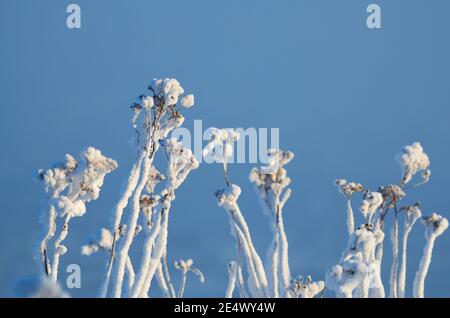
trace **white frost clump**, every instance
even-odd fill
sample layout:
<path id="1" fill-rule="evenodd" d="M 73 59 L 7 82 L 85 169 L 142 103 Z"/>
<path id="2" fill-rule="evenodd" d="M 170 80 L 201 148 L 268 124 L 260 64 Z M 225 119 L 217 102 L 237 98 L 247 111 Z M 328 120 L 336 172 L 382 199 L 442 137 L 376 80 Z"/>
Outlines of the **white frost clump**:
<path id="1" fill-rule="evenodd" d="M 166 180 L 166 177 L 161 173 L 153 166 L 150 169 L 148 179 L 146 186 L 146 190 L 149 194 L 153 194 L 155 189 L 156 185 L 162 181 Z"/>
<path id="2" fill-rule="evenodd" d="M 184 96 L 183 96 L 180 103 L 182 107 L 189 108 L 193 106 L 194 104 L 194 96 L 193 94 L 189 94 Z"/>
<path id="3" fill-rule="evenodd" d="M 352 195 L 356 192 L 360 192 L 364 191 L 364 187 L 361 184 L 353 182 L 348 182 L 344 179 L 335 179 L 335 185 L 339 188 L 339 192 L 345 196 L 347 200 L 347 231 L 349 236 L 353 234 L 354 230 L 354 217 L 351 202 Z"/>
<path id="4" fill-rule="evenodd" d="M 270 150 L 269 148 L 267 155 L 268 155 L 267 164 L 267 165 L 260 168 L 262 172 L 267 174 L 271 174 L 275 172 L 288 163 L 294 158 L 294 154 L 292 152 L 288 151 L 283 151 L 279 149 L 277 149 L 271 148 Z"/>
<path id="5" fill-rule="evenodd" d="M 373 215 L 383 202 L 383 197 L 381 193 L 377 192 L 369 192 L 365 194 L 365 195 L 361 205 L 360 210 L 367 221 L 370 224 Z"/>
<path id="6" fill-rule="evenodd" d="M 148 110 L 154 106 L 155 102 L 154 103 L 154 98 L 151 96 L 149 96 L 141 95 L 140 100 L 141 98 L 141 106 Z"/>
<path id="7" fill-rule="evenodd" d="M 428 155 L 424 152 L 422 147 L 420 143 L 417 142 L 413 144 L 404 148 L 402 156 L 400 161 L 403 168 L 404 172 L 401 184 L 403 185 L 409 182 L 416 173 L 422 171 L 426 171 L 430 165 L 430 161 Z M 424 179 L 429 178 L 430 172 L 426 172 L 424 175 Z"/>

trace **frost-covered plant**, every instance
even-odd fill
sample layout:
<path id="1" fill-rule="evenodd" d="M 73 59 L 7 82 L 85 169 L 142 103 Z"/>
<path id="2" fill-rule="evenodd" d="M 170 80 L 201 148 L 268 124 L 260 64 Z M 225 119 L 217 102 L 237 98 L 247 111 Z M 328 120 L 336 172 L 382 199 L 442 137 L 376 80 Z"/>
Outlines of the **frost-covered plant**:
<path id="1" fill-rule="evenodd" d="M 350 236 L 346 250 L 344 252 L 338 265 L 333 266 L 326 274 L 326 287 L 336 292 L 337 297 L 353 298 L 352 297 L 384 297 L 384 291 L 381 280 L 380 273 L 380 262 L 376 259 L 375 250 L 376 246 L 384 239 L 384 233 L 378 229 L 374 229 L 370 223 L 362 226 L 358 229 Z M 370 295 L 370 289 L 374 290 Z"/>
<path id="2" fill-rule="evenodd" d="M 283 166 L 293 159 L 293 153 L 274 149 L 269 149 L 267 165 L 251 170 L 250 179 L 255 185 L 259 194 L 265 213 L 269 217 L 273 231 L 273 240 L 268 252 L 266 266 L 264 266 L 259 255 L 254 246 L 249 228 L 237 202 L 241 192 L 240 187 L 230 182 L 227 172 L 227 159 L 232 156 L 233 143 L 240 138 L 238 134 L 225 129 L 215 129 L 212 135 L 212 141 L 204 148 L 203 155 L 213 154 L 218 162 L 222 163 L 225 175 L 226 187 L 215 192 L 219 206 L 223 207 L 229 216 L 232 234 L 236 240 L 237 259 L 229 264 L 229 282 L 225 297 L 232 297 L 235 285 L 238 285 L 240 297 L 312 297 L 319 293 L 318 286 L 323 286 L 323 282 L 312 283 L 308 281 L 307 285 L 296 285 L 291 280 L 288 255 L 288 244 L 284 228 L 282 210 L 291 193 L 287 186 L 291 183 Z M 243 283 L 242 270 L 245 266 L 248 276 L 246 285 Z"/>
<path id="3" fill-rule="evenodd" d="M 416 274 L 414 282 L 414 287 L 413 291 L 416 298 L 424 298 L 424 286 L 425 280 L 431 261 L 432 256 L 432 252 L 436 238 L 442 234 L 447 230 L 449 224 L 447 219 L 444 217 L 435 213 L 434 212 L 431 216 L 423 217 L 422 222 L 425 227 L 425 232 L 426 244 L 424 248 L 422 259 L 421 258 L 419 269 Z"/>
<path id="4" fill-rule="evenodd" d="M 399 184 L 391 184 L 379 187 L 377 192 L 371 192 L 361 185 L 354 183 L 347 183 L 343 178 L 336 182 L 341 191 L 347 198 L 348 232 L 351 233 L 353 218 L 350 202 L 351 195 L 356 192 L 363 192 L 364 196 L 360 209 L 365 223 L 350 237 L 348 245 L 341 258 L 340 262 L 329 270 L 326 275 L 326 284 L 328 288 L 335 291 L 338 297 L 385 297 L 384 288 L 380 277 L 384 234 L 383 230 L 386 216 L 390 210 L 394 212 L 394 221 L 390 237 L 392 242 L 393 256 L 390 277 L 390 297 L 405 297 L 407 245 L 408 237 L 416 220 L 422 216 L 418 203 L 398 209 L 398 203 L 406 197 L 406 190 L 427 183 L 431 175 L 429 158 L 419 143 L 405 147 L 399 161 L 403 170 L 402 178 Z M 426 234 L 427 242 L 421 264 L 414 283 L 414 297 L 423 297 L 423 285 L 429 265 L 434 241 L 448 226 L 446 219 L 434 214 L 428 218 L 424 218 L 423 222 L 426 226 Z M 401 262 L 399 271 L 399 225 L 398 220 L 399 216 L 404 216 L 404 222 L 401 249 Z M 405 187 L 418 172 L 422 172 L 422 180 L 410 187 Z"/>
<path id="5" fill-rule="evenodd" d="M 291 284 L 289 286 L 288 291 L 293 298 L 312 298 L 321 292 L 322 296 L 325 289 L 325 284 L 323 281 L 313 282 L 311 275 L 307 277 L 305 281 L 301 275 L 295 279 L 291 280 Z"/>
<path id="6" fill-rule="evenodd" d="M 81 159 L 77 160 L 72 156 L 67 154 L 64 162 L 56 165 L 51 169 L 39 171 L 39 178 L 44 183 L 45 190 L 48 195 L 48 210 L 45 210 L 42 216 L 46 229 L 45 234 L 39 246 L 40 255 L 40 259 L 44 266 L 45 273 L 55 282 L 57 281 L 59 262 L 60 257 L 67 252 L 67 248 L 62 244 L 68 234 L 69 228 L 69 221 L 75 217 L 80 217 L 84 215 L 86 211 L 86 203 L 98 199 L 105 176 L 117 168 L 117 162 L 102 155 L 100 151 L 92 147 L 88 147 L 81 155 Z M 53 258 L 51 265 L 49 260 L 48 245 L 50 239 L 55 235 L 57 228 L 57 217 L 64 219 L 60 233 L 54 241 Z"/>
<path id="7" fill-rule="evenodd" d="M 136 158 L 122 193 L 113 211 L 111 230 L 103 229 L 81 249 L 82 254 L 87 255 L 102 251 L 108 256 L 107 268 L 100 291 L 100 297 L 112 296 L 147 297 L 152 281 L 155 275 L 165 297 L 176 297 L 166 261 L 169 212 L 177 190 L 186 179 L 190 172 L 197 168 L 199 164 L 190 149 L 185 148 L 179 141 L 168 137 L 169 133 L 184 122 L 181 111 L 194 106 L 194 95 L 185 94 L 183 88 L 176 79 L 154 79 L 149 87 L 150 94 L 139 96 L 136 102 L 131 105 Z M 85 203 L 97 199 L 106 174 L 117 168 L 117 162 L 101 155 L 100 151 L 90 147 L 83 154 L 80 161 L 67 154 L 65 162 L 39 174 L 48 195 L 49 208 L 45 216 L 47 228 L 40 247 L 41 260 L 45 271 L 53 280 L 57 281 L 57 270 L 60 256 L 67 251 L 62 243 L 68 232 L 68 223 L 71 218 L 82 216 L 86 210 Z M 129 253 L 134 240 L 142 231 L 146 236 L 140 265 L 135 273 Z M 55 241 L 53 263 L 48 262 L 48 241 L 56 234 L 56 216 L 64 217 L 64 223 L 60 234 Z M 161 147 L 167 160 L 167 172 L 165 177 L 153 164 L 156 154 Z M 123 221 L 126 209 L 130 202 L 128 221 Z M 124 278 L 126 274 L 127 283 L 124 288 Z M 159 190 L 159 183 L 166 183 Z"/>
<path id="8" fill-rule="evenodd" d="M 183 297 L 186 283 L 187 275 L 188 272 L 191 272 L 198 276 L 201 283 L 204 283 L 205 280 L 202 272 L 197 268 L 193 267 L 193 261 L 192 259 L 184 260 L 180 259 L 180 260 L 175 262 L 175 268 L 180 270 L 182 274 L 181 285 L 178 294 L 178 298 L 182 298 Z"/>

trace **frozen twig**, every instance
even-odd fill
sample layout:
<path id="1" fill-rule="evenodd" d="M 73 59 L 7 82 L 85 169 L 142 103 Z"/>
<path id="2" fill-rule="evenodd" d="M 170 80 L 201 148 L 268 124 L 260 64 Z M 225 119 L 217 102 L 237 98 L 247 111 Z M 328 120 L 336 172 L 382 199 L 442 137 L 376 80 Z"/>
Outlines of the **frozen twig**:
<path id="1" fill-rule="evenodd" d="M 60 257 L 66 253 L 67 249 L 62 243 L 68 235 L 68 228 L 71 218 L 83 216 L 86 212 L 86 203 L 95 200 L 99 197 L 105 176 L 117 168 L 117 162 L 102 155 L 100 151 L 92 147 L 88 147 L 81 155 L 81 159 L 77 160 L 70 155 L 66 155 L 65 162 L 57 165 L 53 168 L 46 171 L 40 170 L 39 173 L 40 179 L 44 184 L 47 193 L 50 207 L 48 218 L 48 224 L 46 234 L 40 245 L 41 259 L 44 261 L 45 271 L 55 283 L 57 281 L 58 269 Z M 59 235 L 54 243 L 54 251 L 52 265 L 48 265 L 48 253 L 47 244 L 56 231 L 56 216 L 64 218 L 63 227 Z"/>
<path id="2" fill-rule="evenodd" d="M 187 260 L 180 260 L 176 262 L 175 263 L 175 267 L 180 270 L 181 270 L 182 274 L 182 276 L 180 288 L 178 294 L 178 298 L 182 298 L 184 294 L 186 284 L 187 274 L 188 272 L 192 272 L 199 277 L 200 283 L 204 283 L 205 280 L 203 275 L 201 271 L 198 269 L 192 266 L 193 264 L 192 258 Z"/>

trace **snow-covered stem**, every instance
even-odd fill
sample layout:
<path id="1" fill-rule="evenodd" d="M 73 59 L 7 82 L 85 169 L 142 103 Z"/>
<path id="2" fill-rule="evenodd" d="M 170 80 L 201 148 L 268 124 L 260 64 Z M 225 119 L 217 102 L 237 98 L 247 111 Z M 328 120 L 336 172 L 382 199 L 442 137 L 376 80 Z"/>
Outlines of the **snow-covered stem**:
<path id="1" fill-rule="evenodd" d="M 114 284 L 112 293 L 113 297 L 120 297 L 122 292 L 125 261 L 132 244 L 136 227 L 141 209 L 140 202 L 145 186 L 151 195 L 155 184 L 149 184 L 149 175 L 152 170 L 152 165 L 155 155 L 158 150 L 160 141 L 164 140 L 171 131 L 183 123 L 184 118 L 180 113 L 181 108 L 188 108 L 194 105 L 194 95 L 184 95 L 184 90 L 176 79 L 167 78 L 163 80 L 155 78 L 149 87 L 153 96 L 140 95 L 138 103 L 134 103 L 131 107 L 134 113 L 133 122 L 138 150 L 141 155 L 132 170 L 122 198 L 117 206 L 114 218 L 114 231 L 118 230 L 123 211 L 130 197 L 132 198 L 131 212 L 127 223 L 125 237 L 121 240 L 117 257 L 117 265 L 113 267 L 115 252 L 109 262 L 108 270 L 114 269 Z M 109 275 L 107 271 L 103 291 L 107 290 Z M 147 222 L 151 222 L 151 215 L 148 216 Z M 137 274 L 142 279 L 145 274 Z M 184 174 L 180 179 L 186 178 Z"/>
<path id="2" fill-rule="evenodd" d="M 162 258 L 166 255 L 168 231 L 168 218 L 172 202 L 175 198 L 174 192 L 184 182 L 190 171 L 197 168 L 199 164 L 190 150 L 186 148 L 178 141 L 174 139 L 166 139 L 162 144 L 168 160 L 168 165 L 167 172 L 168 178 L 166 187 L 162 192 L 162 197 L 159 209 L 161 210 L 162 218 L 161 229 L 158 229 L 153 240 L 149 239 L 144 246 L 143 258 L 141 267 L 139 271 L 137 283 L 131 294 L 132 297 L 137 297 L 141 295 L 146 295 L 150 287 L 155 272 L 160 265 Z M 157 238 L 156 244 L 154 250 L 153 247 Z"/>
<path id="3" fill-rule="evenodd" d="M 169 294 L 171 298 L 176 298 L 176 293 L 171 279 L 170 274 L 167 263 L 167 257 L 166 252 L 163 256 L 162 263 L 163 270 L 164 272 L 164 276 L 169 288 Z"/>
<path id="4" fill-rule="evenodd" d="M 448 227 L 448 220 L 440 215 L 434 213 L 430 216 L 422 218 L 422 222 L 425 227 L 425 232 L 426 244 L 423 251 L 423 255 L 417 272 L 415 277 L 413 290 L 413 294 L 415 298 L 424 298 L 424 289 L 425 279 L 431 262 L 433 249 L 436 238 L 446 231 Z"/>
<path id="5" fill-rule="evenodd" d="M 264 269 L 263 264 L 253 244 L 250 232 L 247 224 L 243 216 L 237 203 L 235 201 L 232 205 L 231 215 L 237 229 L 242 230 L 243 238 L 240 240 L 245 240 L 248 245 L 255 268 L 258 278 L 260 284 L 263 292 L 263 295 L 268 296 L 268 285 L 266 275 Z"/>
<path id="6" fill-rule="evenodd" d="M 281 254 L 280 252 L 281 268 L 281 275 L 283 287 L 288 286 L 291 279 L 289 264 L 288 247 L 288 242 L 286 234 L 284 229 L 284 225 L 281 207 L 279 210 L 277 221 L 278 231 L 280 239 L 280 246 Z M 288 297 L 288 293 L 285 293 L 284 297 Z"/>
<path id="7" fill-rule="evenodd" d="M 201 283 L 204 283 L 204 277 L 202 272 L 197 268 L 193 267 L 193 261 L 192 259 L 189 259 L 185 260 L 180 260 L 176 262 L 175 263 L 175 267 L 180 270 L 181 270 L 182 274 L 181 282 L 180 287 L 178 294 L 178 298 L 182 298 L 183 297 L 186 285 L 187 273 L 191 272 L 198 276 Z"/>
<path id="8" fill-rule="evenodd" d="M 406 229 L 405 229 L 402 236 L 402 249 L 401 258 L 400 269 L 398 277 L 398 298 L 404 298 L 405 296 L 406 277 L 407 263 L 407 243 L 410 231 L 406 231 Z"/>
<path id="9" fill-rule="evenodd" d="M 311 275 L 307 277 L 305 281 L 302 275 L 291 281 L 287 289 L 288 292 L 292 298 L 313 298 L 320 293 L 323 295 L 323 293 L 325 290 L 325 283 L 322 281 L 313 282 Z"/>
<path id="10" fill-rule="evenodd" d="M 147 267 L 140 267 L 139 275 L 143 275 L 144 279 L 141 286 L 135 286 L 133 292 L 131 293 L 131 297 L 143 297 L 147 296 L 154 276 L 156 271 L 158 267 L 161 263 L 161 259 L 166 250 L 167 246 L 168 228 L 168 223 L 169 209 L 162 211 L 162 215 L 161 228 L 155 244 L 155 248 L 151 250 L 150 257 Z"/>
<path id="11" fill-rule="evenodd" d="M 278 277 L 279 273 L 279 239 L 278 230 L 276 227 L 272 230 L 274 231 L 272 242 L 268 249 L 266 258 L 267 262 L 266 268 L 268 271 L 268 277 L 269 287 L 271 291 L 274 298 L 279 298 L 279 281 Z"/>
<path id="12" fill-rule="evenodd" d="M 374 230 L 370 224 L 362 225 L 350 236 L 346 251 L 344 251 L 338 264 L 332 267 L 326 274 L 326 287 L 336 292 L 336 297 L 343 297 L 347 298 L 358 297 L 367 297 L 371 294 L 371 289 L 376 289 L 377 294 L 383 294 L 383 288 L 380 275 L 380 265 L 375 256 L 375 248 L 384 238 L 383 232 L 376 228 Z"/>
<path id="13" fill-rule="evenodd" d="M 182 270 L 182 275 L 180 288 L 178 293 L 177 298 L 183 298 L 185 288 L 186 284 L 187 274 L 187 270 Z"/>
<path id="14" fill-rule="evenodd" d="M 413 290 L 413 294 L 415 298 L 424 298 L 424 286 L 425 280 L 431 261 L 432 257 L 432 253 L 436 237 L 431 235 L 427 240 L 423 251 L 423 255 L 417 272 L 415 277 Z"/>
<path id="15" fill-rule="evenodd" d="M 126 267 L 127 279 L 128 283 L 127 286 L 127 290 L 130 291 L 134 283 L 135 278 L 135 274 L 134 270 L 130 257 L 128 257 L 126 261 Z"/>
<path id="16" fill-rule="evenodd" d="M 248 282 L 249 291 L 252 296 L 258 298 L 265 297 L 265 293 L 264 289 L 261 285 L 257 271 L 257 267 L 254 262 L 253 254 L 243 233 L 239 226 L 238 226 L 230 215 L 230 220 L 232 228 L 232 232 L 237 240 L 237 245 L 245 259 L 247 267 L 247 271 L 249 275 Z"/>

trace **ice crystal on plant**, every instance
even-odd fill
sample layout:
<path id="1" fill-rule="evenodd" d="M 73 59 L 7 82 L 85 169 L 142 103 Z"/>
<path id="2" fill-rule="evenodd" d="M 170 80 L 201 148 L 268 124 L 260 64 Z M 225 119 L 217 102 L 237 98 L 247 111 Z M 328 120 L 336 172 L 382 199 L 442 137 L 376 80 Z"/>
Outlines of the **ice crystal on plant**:
<path id="1" fill-rule="evenodd" d="M 411 181 L 412 177 L 418 172 L 427 170 L 430 164 L 429 156 L 423 151 L 423 148 L 420 143 L 417 142 L 409 146 L 405 146 L 400 161 L 404 171 L 402 180 L 400 185 L 403 185 Z M 431 172 L 427 172 L 424 176 L 424 179 L 428 178 Z"/>

